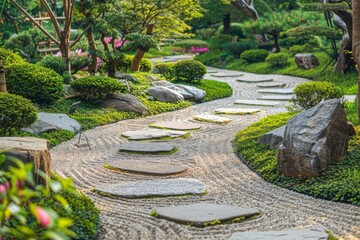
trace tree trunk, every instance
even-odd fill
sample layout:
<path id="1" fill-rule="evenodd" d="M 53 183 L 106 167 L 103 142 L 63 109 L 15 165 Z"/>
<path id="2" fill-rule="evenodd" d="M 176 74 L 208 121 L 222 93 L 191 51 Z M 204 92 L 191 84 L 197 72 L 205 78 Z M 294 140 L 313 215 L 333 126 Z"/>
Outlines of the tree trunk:
<path id="1" fill-rule="evenodd" d="M 140 47 L 141 48 L 138 48 L 131 65 L 131 70 L 134 71 L 139 71 L 141 61 L 144 55 L 149 49 L 145 49 Z M 146 35 L 152 35 L 154 25 L 153 24 L 149 24 L 147 27 Z"/>
<path id="2" fill-rule="evenodd" d="M 277 33 L 273 33 L 274 43 L 274 47 L 272 51 L 272 52 L 276 53 L 280 52 L 279 38 L 279 34 Z"/>
<path id="3" fill-rule="evenodd" d="M 60 49 L 62 56 L 65 61 L 67 66 L 67 70 L 69 74 L 71 74 L 71 70 L 70 53 L 70 44 L 69 39 L 65 38 L 67 37 L 62 36 L 60 40 Z M 63 32 L 62 35 L 64 34 Z"/>
<path id="4" fill-rule="evenodd" d="M 0 92 L 7 93 L 7 88 L 5 74 L 5 70 L 3 66 L 3 62 L 0 58 Z"/>
<path id="5" fill-rule="evenodd" d="M 226 34 L 231 34 L 231 24 L 230 26 L 231 22 L 230 13 L 228 13 L 224 16 L 223 21 L 223 33 Z"/>
<path id="6" fill-rule="evenodd" d="M 93 28 L 91 27 L 87 32 L 87 38 L 89 46 L 91 58 L 91 63 L 89 69 L 90 74 L 95 74 L 97 71 L 97 62 L 96 45 L 94 39 L 93 32 Z"/>
<path id="7" fill-rule="evenodd" d="M 352 36 L 353 42 L 353 56 L 355 63 L 356 61 L 356 66 L 358 73 L 358 88 L 359 86 L 358 94 L 357 99 L 358 97 L 358 118 L 360 123 L 360 74 L 360 23 L 360 0 L 353 0 L 353 23 L 352 21 L 353 27 L 353 32 Z"/>
<path id="8" fill-rule="evenodd" d="M 49 142 L 46 140 L 37 138 L 29 137 L 0 137 L 0 149 L 5 151 L 5 155 L 8 157 L 14 157 L 20 160 L 25 163 L 29 163 L 30 162 L 34 164 L 34 168 L 35 182 L 38 184 L 46 184 L 43 178 L 36 173 L 37 170 L 39 170 L 50 176 L 51 172 L 50 167 L 51 162 L 51 158 L 49 150 Z M 15 164 L 11 161 L 5 161 L 5 169 Z"/>

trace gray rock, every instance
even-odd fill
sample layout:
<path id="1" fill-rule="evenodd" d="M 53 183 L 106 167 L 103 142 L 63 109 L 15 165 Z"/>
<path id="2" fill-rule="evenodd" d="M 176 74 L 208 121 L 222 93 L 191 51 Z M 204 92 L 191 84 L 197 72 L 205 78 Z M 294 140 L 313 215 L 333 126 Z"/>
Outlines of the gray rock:
<path id="1" fill-rule="evenodd" d="M 164 80 L 160 80 L 162 81 L 155 81 L 149 84 L 154 87 L 159 86 L 165 86 L 174 85 L 168 81 Z"/>
<path id="2" fill-rule="evenodd" d="M 228 123 L 232 121 L 232 119 L 211 114 L 201 114 L 203 115 L 198 115 L 193 117 L 194 121 L 195 120 L 206 122 L 209 122 L 223 124 Z"/>
<path id="3" fill-rule="evenodd" d="M 213 110 L 218 114 L 229 114 L 238 115 L 253 114 L 260 111 L 260 109 L 242 108 L 220 108 Z"/>
<path id="4" fill-rule="evenodd" d="M 113 168 L 129 172 L 148 174 L 155 175 L 168 175 L 175 174 L 183 172 L 187 170 L 187 167 L 179 165 L 174 164 L 160 163 L 156 162 L 123 160 L 119 160 L 121 161 L 115 161 L 107 164 L 112 168 Z"/>
<path id="5" fill-rule="evenodd" d="M 141 101 L 141 100 L 134 96 L 130 94 L 112 94 L 108 96 L 108 97 L 102 104 L 102 108 L 112 108 L 118 110 L 116 111 L 120 111 L 135 112 L 144 115 L 148 113 L 148 109 Z"/>
<path id="6" fill-rule="evenodd" d="M 119 152 L 124 152 L 153 153 L 165 153 L 173 151 L 176 148 L 172 145 L 167 143 L 149 142 L 132 142 L 128 143 L 125 143 L 120 146 Z"/>
<path id="7" fill-rule="evenodd" d="M 58 127 L 59 129 L 68 130 L 74 132 L 79 131 L 81 128 L 81 126 L 75 119 L 71 118 L 65 114 L 47 113 L 41 112 L 39 113 L 38 114 L 38 120 L 45 123 Z"/>
<path id="8" fill-rule="evenodd" d="M 258 93 L 262 93 L 277 94 L 283 94 L 287 95 L 290 94 L 290 95 L 294 94 L 294 89 L 292 88 L 275 89 L 270 89 L 272 88 L 268 89 L 257 90 Z"/>
<path id="9" fill-rule="evenodd" d="M 243 76 L 243 74 L 231 73 L 220 73 L 216 74 L 211 74 L 211 76 L 216 77 L 238 77 Z"/>
<path id="10" fill-rule="evenodd" d="M 349 135 L 345 112 L 342 107 L 339 99 L 332 99 L 320 103 L 314 107 L 303 112 L 290 119 L 286 126 L 283 143 L 279 148 L 277 159 L 277 168 L 279 172 L 286 176 L 295 177 L 303 176 L 308 177 L 318 176 L 320 172 L 327 169 L 332 164 L 339 161 L 346 154 L 348 146 L 348 139 Z"/>
<path id="11" fill-rule="evenodd" d="M 328 234 L 322 229 L 304 229 L 302 230 L 297 230 L 279 231 L 275 231 L 259 232 L 255 231 L 245 232 L 238 232 L 233 234 L 229 239 L 230 240 L 327 240 L 328 238 Z"/>
<path id="12" fill-rule="evenodd" d="M 260 214 L 260 211 L 256 209 L 248 207 L 242 207 L 226 205 L 211 204 L 205 203 L 199 203 L 197 204 L 187 205 L 166 207 L 154 208 L 160 218 L 167 219 L 178 223 L 187 224 L 191 224 L 195 226 L 200 227 L 204 226 L 208 223 L 212 222 L 216 220 L 225 221 L 230 220 L 241 217 L 249 217 L 255 215 Z"/>
<path id="13" fill-rule="evenodd" d="M 131 82 L 136 83 L 137 81 L 137 79 L 133 76 L 129 74 L 123 73 L 116 71 L 115 74 L 115 78 L 120 79 L 126 80 Z"/>
<path id="14" fill-rule="evenodd" d="M 201 125 L 199 124 L 194 123 L 178 122 L 156 122 L 158 123 L 150 124 L 151 127 L 155 127 L 169 129 L 184 131 L 191 130 L 196 130 L 201 128 Z"/>
<path id="15" fill-rule="evenodd" d="M 256 79 L 252 78 L 254 79 L 237 79 L 236 81 L 248 83 L 258 83 L 267 82 L 271 82 L 275 80 L 271 79 L 258 79 L 254 78 Z"/>
<path id="16" fill-rule="evenodd" d="M 149 75 L 148 77 L 150 81 L 155 82 L 153 81 L 158 81 L 158 78 L 154 77 L 156 76 Z"/>
<path id="17" fill-rule="evenodd" d="M 235 104 L 247 105 L 262 106 L 277 106 L 281 104 L 281 102 L 275 101 L 256 100 L 237 100 L 236 99 Z"/>
<path id="18" fill-rule="evenodd" d="M 261 144 L 267 144 L 269 145 L 271 149 L 278 148 L 282 143 L 285 130 L 285 127 L 287 126 L 282 126 L 267 133 L 262 136 L 258 139 L 258 142 Z"/>
<path id="19" fill-rule="evenodd" d="M 280 88 L 286 86 L 286 84 L 285 83 L 277 82 L 272 82 L 268 83 L 264 83 L 258 84 L 256 86 L 260 88 Z"/>
<path id="20" fill-rule="evenodd" d="M 296 54 L 294 57 L 294 59 L 298 67 L 302 69 L 311 69 L 319 65 L 319 61 L 317 57 L 315 55 L 311 54 Z"/>
<path id="21" fill-rule="evenodd" d="M 175 196 L 189 194 L 202 194 L 206 192 L 206 187 L 203 183 L 195 179 L 181 178 L 175 179 L 154 180 L 135 182 L 131 183 L 109 184 L 102 185 L 95 188 L 98 191 L 108 194 L 120 197 L 127 198 L 139 198 L 155 196 L 162 197 L 171 196 Z"/>
<path id="22" fill-rule="evenodd" d="M 146 129 L 142 130 L 132 131 L 127 131 L 121 134 L 123 136 L 131 140 L 141 140 L 156 139 L 168 137 L 174 138 L 179 137 L 185 136 L 188 132 L 171 130 L 159 129 Z"/>
<path id="23" fill-rule="evenodd" d="M 27 128 L 23 128 L 20 130 L 34 134 L 38 134 L 53 131 L 60 130 L 60 128 L 54 125 L 44 122 L 37 120 L 37 121 L 32 124 L 32 125 Z"/>
<path id="24" fill-rule="evenodd" d="M 206 92 L 202 90 L 192 86 L 188 86 L 179 84 L 176 84 L 176 87 L 182 91 L 180 92 L 179 90 L 178 92 L 183 95 L 184 99 L 192 101 L 201 101 L 205 98 L 206 94 Z"/>
<path id="25" fill-rule="evenodd" d="M 183 101 L 184 99 L 184 97 L 182 95 L 175 91 L 163 86 L 156 86 L 158 87 L 154 87 L 150 88 L 147 90 L 151 96 L 152 96 L 157 100 L 163 102 L 172 102 Z"/>

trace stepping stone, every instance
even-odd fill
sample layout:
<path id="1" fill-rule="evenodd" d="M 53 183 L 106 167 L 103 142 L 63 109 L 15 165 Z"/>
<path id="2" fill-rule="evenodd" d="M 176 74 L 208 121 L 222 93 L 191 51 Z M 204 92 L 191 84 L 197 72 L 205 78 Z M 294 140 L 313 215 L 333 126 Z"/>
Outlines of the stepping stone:
<path id="1" fill-rule="evenodd" d="M 255 83 L 268 82 L 275 81 L 272 79 L 237 79 L 236 81 L 248 83 Z"/>
<path id="2" fill-rule="evenodd" d="M 286 89 L 269 89 L 257 90 L 258 93 L 262 93 L 277 94 L 294 94 L 294 89 L 292 88 L 288 88 Z"/>
<path id="3" fill-rule="evenodd" d="M 199 227 L 207 226 L 210 223 L 216 220 L 221 221 L 221 222 L 231 220 L 242 217 L 248 217 L 260 214 L 260 211 L 256 209 L 248 207 L 241 207 L 226 205 L 222 205 L 203 203 L 199 203 L 197 204 L 187 205 L 155 208 L 155 211 L 158 215 L 158 217 L 179 223 L 186 224 L 190 224 Z"/>
<path id="4" fill-rule="evenodd" d="M 215 115 L 209 114 L 201 114 L 203 115 L 198 115 L 193 117 L 194 121 L 195 120 L 206 122 L 209 122 L 221 124 L 225 124 L 230 122 L 233 120 L 228 118 Z"/>
<path id="5" fill-rule="evenodd" d="M 143 153 L 154 153 L 152 154 L 159 153 L 171 153 L 171 152 L 176 150 L 176 148 L 172 145 L 167 143 L 149 142 L 129 142 L 131 143 L 126 143 L 121 145 L 119 151 L 120 152 L 124 152 Z"/>
<path id="6" fill-rule="evenodd" d="M 328 235 L 323 229 L 304 229 L 302 230 L 297 230 L 279 231 L 257 232 L 258 231 L 240 232 L 235 233 L 228 239 L 231 240 L 327 240 L 329 236 Z"/>
<path id="7" fill-rule="evenodd" d="M 197 130 L 201 128 L 201 125 L 199 124 L 193 123 L 175 122 L 158 122 L 156 123 L 148 125 L 152 127 L 153 127 L 169 129 L 185 131 L 188 130 Z"/>
<path id="8" fill-rule="evenodd" d="M 277 106 L 282 103 L 277 101 L 272 101 L 256 100 L 237 100 L 236 99 L 235 104 L 250 105 L 265 106 Z"/>
<path id="9" fill-rule="evenodd" d="M 217 109 L 214 109 L 215 113 L 220 114 L 226 114 L 241 115 L 252 114 L 256 113 L 260 111 L 260 109 L 251 109 L 233 108 L 221 108 Z"/>
<path id="10" fill-rule="evenodd" d="M 356 99 L 356 95 L 344 95 L 343 98 L 345 101 L 352 103 L 354 103 Z"/>
<path id="11" fill-rule="evenodd" d="M 107 164 L 108 167 L 124 171 L 147 174 L 156 175 L 168 175 L 175 174 L 183 172 L 187 170 L 187 167 L 179 165 L 173 164 L 162 163 L 152 162 L 139 161 L 123 160 L 118 160 L 120 161 L 115 161 Z"/>
<path id="12" fill-rule="evenodd" d="M 255 86 L 262 88 L 280 88 L 286 86 L 286 84 L 285 83 L 277 82 L 273 82 L 269 83 L 266 83 L 258 84 Z"/>
<path id="13" fill-rule="evenodd" d="M 119 197 L 128 198 L 137 198 L 152 197 L 156 196 L 161 197 L 174 196 L 190 194 L 196 195 L 197 194 L 204 194 L 206 191 L 206 186 L 201 182 L 195 179 L 185 178 L 179 178 L 175 179 L 169 179 L 155 180 L 135 182 L 128 183 L 108 184 L 97 186 L 95 190 L 103 193 L 108 194 Z"/>
<path id="14" fill-rule="evenodd" d="M 244 75 L 242 74 L 229 74 L 231 73 L 227 74 L 226 73 L 224 74 L 211 74 L 211 76 L 218 77 L 239 77 Z"/>
<path id="15" fill-rule="evenodd" d="M 218 71 L 216 70 L 207 70 L 208 75 L 210 73 L 218 73 Z"/>
<path id="16" fill-rule="evenodd" d="M 145 129 L 143 130 L 133 131 L 129 131 L 122 133 L 122 137 L 123 136 L 131 140 L 142 140 L 157 139 L 169 137 L 172 138 L 182 137 L 189 133 L 182 131 L 167 130 L 161 129 Z"/>
<path id="17" fill-rule="evenodd" d="M 287 101 L 291 100 L 297 96 L 293 95 L 265 95 L 267 96 L 262 96 L 259 98 L 257 99 L 262 100 L 266 100 L 283 101 Z"/>

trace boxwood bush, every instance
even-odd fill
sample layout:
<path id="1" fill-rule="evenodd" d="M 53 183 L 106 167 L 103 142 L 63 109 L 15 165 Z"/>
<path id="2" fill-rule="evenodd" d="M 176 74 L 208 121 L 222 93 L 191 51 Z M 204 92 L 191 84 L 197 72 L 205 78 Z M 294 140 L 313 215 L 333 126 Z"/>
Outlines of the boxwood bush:
<path id="1" fill-rule="evenodd" d="M 312 82 L 307 82 L 297 85 L 294 90 L 295 96 L 296 94 L 296 99 L 292 100 L 295 106 L 298 106 L 305 109 L 308 109 L 313 107 L 319 103 L 324 100 L 335 98 L 341 98 L 344 94 L 341 88 L 329 82 L 320 82 L 314 81 Z"/>
<path id="2" fill-rule="evenodd" d="M 120 82 L 116 79 L 108 77 L 96 76 L 88 76 L 90 77 L 80 78 L 75 80 L 71 82 L 71 87 L 78 92 L 82 94 L 82 97 L 89 101 L 95 101 L 105 99 L 109 95 L 117 91 L 124 92 L 126 91 L 126 86 Z"/>
<path id="3" fill-rule="evenodd" d="M 37 64 L 47 68 L 52 69 L 56 72 L 61 75 L 67 70 L 67 66 L 66 63 L 62 57 L 59 57 L 51 55 L 46 55 L 48 56 L 43 57 Z"/>
<path id="4" fill-rule="evenodd" d="M 8 92 L 19 95 L 29 99 L 33 102 L 39 103 L 40 104 L 49 103 L 59 98 L 61 93 L 63 90 L 63 81 L 62 77 L 53 70 L 35 64 L 25 63 L 18 64 L 13 64 L 9 66 L 11 71 L 7 74 L 7 80 Z"/>
<path id="5" fill-rule="evenodd" d="M 26 62 L 22 57 L 10 50 L 4 48 L 0 48 L 0 59 L 2 59 L 4 67 L 5 66 L 7 66 L 11 64 L 18 63 L 24 63 Z"/>
<path id="6" fill-rule="evenodd" d="M 252 50 L 247 50 L 241 53 L 241 54 L 240 58 L 248 62 L 249 63 L 261 62 L 265 61 L 265 60 L 268 56 L 269 55 L 268 51 L 267 51 L 263 49 L 254 49 Z"/>
<path id="7" fill-rule="evenodd" d="M 118 63 L 117 68 L 120 71 L 127 72 L 131 70 L 131 66 L 134 56 L 129 55 L 125 55 L 123 59 Z M 142 72 L 151 72 L 152 70 L 152 63 L 149 59 L 143 58 L 142 59 L 140 63 L 140 69 L 138 69 Z"/>
<path id="8" fill-rule="evenodd" d="M 224 43 L 224 49 L 225 50 L 230 54 L 238 58 L 244 51 L 257 48 L 257 44 L 253 43 L 255 42 L 250 42 L 246 41 L 247 42 Z"/>
<path id="9" fill-rule="evenodd" d="M 0 136 L 10 135 L 16 130 L 26 127 L 30 126 L 37 118 L 37 109 L 33 106 L 29 100 L 17 95 L 11 94 L 0 93 Z"/>
<path id="10" fill-rule="evenodd" d="M 201 63 L 201 62 L 194 60 L 181 60 L 177 62 L 176 62 L 173 67 L 173 74 L 177 81 L 178 80 L 182 80 L 192 82 L 196 80 L 201 80 L 203 77 L 207 72 L 206 66 Z"/>
<path id="11" fill-rule="evenodd" d="M 269 55 L 266 59 L 266 61 L 270 66 L 271 67 L 279 68 L 286 67 L 288 64 L 288 55 L 283 53 L 275 53 L 277 54 L 273 54 Z"/>
<path id="12" fill-rule="evenodd" d="M 171 80 L 173 77 L 172 71 L 174 66 L 174 63 L 170 62 L 168 63 L 159 63 L 155 65 L 155 69 L 158 71 L 155 73 L 158 73 L 164 76 L 166 79 Z"/>
<path id="13" fill-rule="evenodd" d="M 198 47 L 200 48 L 209 47 L 208 43 L 206 41 L 194 39 L 187 39 L 185 40 L 181 40 L 174 43 L 173 46 L 182 48 L 189 49 L 192 47 Z"/>

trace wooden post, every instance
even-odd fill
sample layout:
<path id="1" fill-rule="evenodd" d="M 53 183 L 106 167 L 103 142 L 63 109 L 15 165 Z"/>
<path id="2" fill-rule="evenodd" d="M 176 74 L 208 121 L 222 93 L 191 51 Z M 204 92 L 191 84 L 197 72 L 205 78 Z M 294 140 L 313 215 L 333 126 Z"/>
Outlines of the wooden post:
<path id="1" fill-rule="evenodd" d="M 5 74 L 5 70 L 3 64 L 3 62 L 0 58 L 0 92 L 7 93 L 7 88 Z"/>
<path id="2" fill-rule="evenodd" d="M 142 59 L 144 55 L 149 49 L 138 48 L 131 65 L 131 70 L 134 71 L 139 71 L 141 60 Z M 146 35 L 152 35 L 154 24 L 149 24 L 147 27 Z"/>

